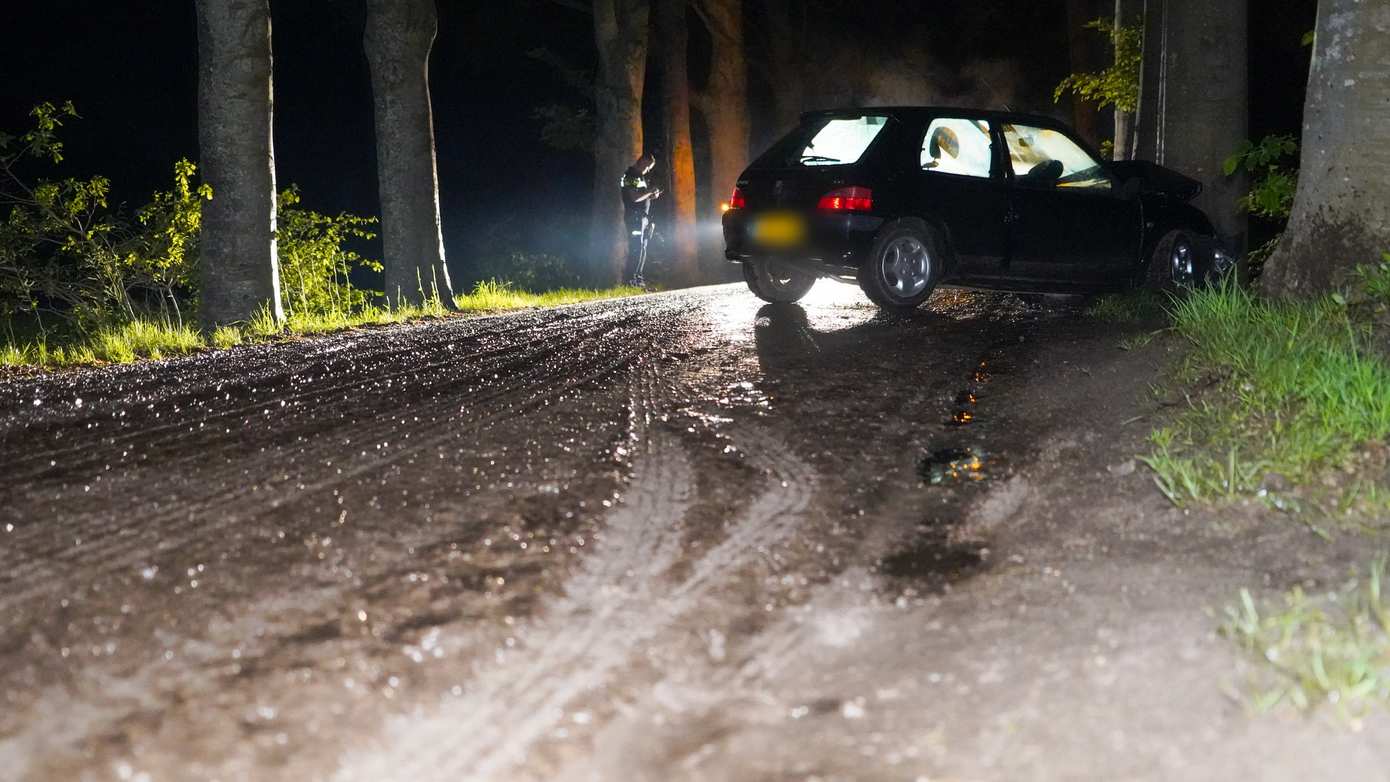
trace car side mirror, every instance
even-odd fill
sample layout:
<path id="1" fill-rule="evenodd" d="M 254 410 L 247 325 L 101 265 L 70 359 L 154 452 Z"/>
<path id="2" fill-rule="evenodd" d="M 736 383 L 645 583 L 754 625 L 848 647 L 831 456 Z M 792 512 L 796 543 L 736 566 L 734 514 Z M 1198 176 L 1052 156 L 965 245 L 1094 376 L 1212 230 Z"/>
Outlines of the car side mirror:
<path id="1" fill-rule="evenodd" d="M 1143 178 L 1135 176 L 1125 180 L 1121 188 L 1120 194 L 1123 199 L 1130 200 L 1137 198 L 1144 191 L 1144 183 Z"/>

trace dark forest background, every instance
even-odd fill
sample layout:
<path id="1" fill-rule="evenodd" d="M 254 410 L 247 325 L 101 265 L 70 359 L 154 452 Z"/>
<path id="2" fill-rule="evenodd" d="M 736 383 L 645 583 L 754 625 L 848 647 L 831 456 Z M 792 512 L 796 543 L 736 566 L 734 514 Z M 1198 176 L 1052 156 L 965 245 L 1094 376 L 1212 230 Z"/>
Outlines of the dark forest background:
<path id="1" fill-rule="evenodd" d="M 586 151 L 557 149 L 543 140 L 536 108 L 577 102 L 555 61 L 578 71 L 592 71 L 596 59 L 590 18 L 551 0 L 439 0 L 440 30 L 431 62 L 445 244 L 455 273 L 466 276 L 471 259 L 494 248 L 573 256 L 575 239 L 587 232 L 593 163 Z M 107 174 L 113 181 L 114 201 L 139 204 L 168 183 L 170 167 L 181 157 L 197 160 L 195 100 L 196 46 L 193 4 L 175 0 L 127 4 L 52 0 L 7 9 L 6 76 L 0 83 L 0 128 L 24 128 L 28 109 L 42 100 L 73 100 L 83 119 L 65 127 L 66 174 Z M 927 102 L 1011 107 L 1072 118 L 1070 103 L 1054 104 L 1051 89 L 1074 68 L 1068 57 L 1066 0 L 977 0 L 967 3 L 906 3 L 889 0 L 861 0 L 848 9 L 807 17 L 819 28 L 808 31 L 819 90 L 808 95 L 809 106 Z M 300 185 L 307 204 L 321 212 L 377 213 L 371 94 L 362 46 L 363 0 L 272 2 L 275 66 L 275 146 L 279 183 Z M 1309 55 L 1299 38 L 1313 26 L 1317 0 L 1287 0 L 1251 9 L 1251 137 L 1299 130 Z M 781 133 L 767 109 L 774 90 L 758 60 L 766 42 L 759 1 L 747 5 L 751 117 L 755 151 Z M 661 137 L 657 56 L 648 57 L 646 134 L 652 147 Z M 709 42 L 702 26 L 691 17 L 691 82 L 698 88 L 708 68 Z M 1095 1 L 1095 17 L 1114 11 L 1105 0 Z M 696 160 L 703 154 L 697 122 Z M 700 193 L 706 207 L 715 195 Z"/>

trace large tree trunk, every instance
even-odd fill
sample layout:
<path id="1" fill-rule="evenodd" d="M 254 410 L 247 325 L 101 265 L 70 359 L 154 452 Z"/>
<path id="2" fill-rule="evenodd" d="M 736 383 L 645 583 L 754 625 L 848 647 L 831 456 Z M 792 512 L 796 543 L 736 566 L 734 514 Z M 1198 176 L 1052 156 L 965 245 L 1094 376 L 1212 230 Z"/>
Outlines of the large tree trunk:
<path id="1" fill-rule="evenodd" d="M 1117 106 L 1114 111 L 1114 160 L 1128 160 L 1133 156 L 1135 145 L 1135 113 L 1121 110 Z M 1143 0 L 1115 0 L 1115 24 L 1117 28 L 1143 27 L 1144 19 Z"/>
<path id="2" fill-rule="evenodd" d="M 276 195 L 272 133 L 272 59 L 270 14 L 267 0 L 198 0 L 196 4 L 199 57 L 198 105 L 201 175 L 213 189 L 213 200 L 203 207 L 200 246 L 201 297 L 199 315 L 205 329 L 248 320 L 267 307 L 278 323 L 282 319 L 275 235 Z"/>
<path id="3" fill-rule="evenodd" d="M 1390 123 L 1390 4 L 1365 0 L 1320 0 L 1315 45 L 1307 91 L 1299 182 L 1292 214 L 1279 248 L 1266 264 L 1262 281 L 1264 292 L 1279 296 L 1309 296 L 1341 284 L 1357 265 L 1377 261 L 1390 246 L 1390 144 L 1386 144 L 1386 130 Z"/>
<path id="4" fill-rule="evenodd" d="M 695 167 L 691 128 L 691 117 L 687 51 L 688 47 L 687 0 L 657 0 L 656 15 L 657 40 L 664 46 L 661 58 L 669 169 L 669 190 L 665 196 L 670 201 L 673 224 L 670 231 L 675 264 L 674 277 L 682 283 L 691 284 L 699 282 Z"/>
<path id="5" fill-rule="evenodd" d="M 455 306 L 443 245 L 429 77 L 429 57 L 438 27 L 435 0 L 368 0 L 364 39 L 364 47 L 371 74 L 374 108 L 379 192 L 382 210 L 383 262 L 387 298 L 394 304 L 419 304 L 435 296 L 449 309 Z"/>
<path id="6" fill-rule="evenodd" d="M 596 123 L 594 197 L 592 211 L 593 276 L 598 284 L 612 284 L 621 280 L 627 247 L 620 188 L 623 172 L 643 153 L 642 99 L 645 77 L 650 11 L 648 0 L 594 0 L 593 9 L 595 40 L 599 57 L 595 88 Z"/>
<path id="7" fill-rule="evenodd" d="M 711 65 L 709 82 L 701 101 L 708 127 L 711 165 L 710 179 L 712 200 L 717 204 L 729 198 L 743 170 L 749 162 L 750 134 L 746 56 L 744 35 L 743 0 L 697 0 L 712 37 Z M 706 253 L 708 277 L 721 278 L 727 276 L 728 264 L 723 262 L 722 253 Z"/>
<path id="8" fill-rule="evenodd" d="M 1246 216 L 1236 205 L 1248 186 L 1243 176 L 1225 177 L 1222 163 L 1248 137 L 1247 0 L 1226 0 L 1218 5 L 1207 0 L 1149 0 L 1147 4 L 1144 71 L 1141 101 L 1138 157 L 1176 169 L 1200 181 L 1205 188 L 1195 203 L 1210 215 L 1222 239 L 1239 251 L 1246 243 Z"/>

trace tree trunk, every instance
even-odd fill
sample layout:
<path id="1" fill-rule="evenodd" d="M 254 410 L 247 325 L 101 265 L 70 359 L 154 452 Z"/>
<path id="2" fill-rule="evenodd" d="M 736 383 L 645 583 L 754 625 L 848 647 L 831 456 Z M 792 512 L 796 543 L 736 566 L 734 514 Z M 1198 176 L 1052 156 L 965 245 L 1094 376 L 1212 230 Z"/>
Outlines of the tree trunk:
<path id="1" fill-rule="evenodd" d="M 1262 279 L 1264 292 L 1278 296 L 1310 296 L 1341 285 L 1357 265 L 1378 261 L 1390 247 L 1390 147 L 1385 142 L 1390 115 L 1390 5 L 1364 0 L 1320 0 L 1303 126 L 1300 176 L 1292 214 L 1281 244 L 1266 265 Z"/>
<path id="2" fill-rule="evenodd" d="M 672 224 L 670 233 L 675 264 L 674 275 L 679 282 L 690 284 L 699 282 L 695 167 L 691 128 L 690 94 L 687 53 L 688 45 L 687 0 L 657 0 L 656 13 L 657 38 L 664 48 L 661 58 L 669 172 L 669 190 L 665 196 L 671 204 Z"/>
<path id="3" fill-rule="evenodd" d="M 1114 160 L 1127 160 L 1133 157 L 1135 147 L 1136 113 L 1124 111 L 1116 107 L 1114 111 Z M 1117 28 L 1142 27 L 1144 22 L 1143 13 L 1143 0 L 1115 0 L 1115 23 Z"/>
<path id="4" fill-rule="evenodd" d="M 740 175 L 749 162 L 750 146 L 750 129 L 746 59 L 743 16 L 743 0 L 700 0 L 704 18 L 710 26 L 712 45 L 710 77 L 702 102 L 709 133 L 711 168 L 711 198 L 717 204 L 729 198 Z M 707 275 L 713 278 L 724 278 L 729 265 L 723 262 L 722 252 L 705 254 L 708 263 Z"/>
<path id="5" fill-rule="evenodd" d="M 1175 169 L 1202 182 L 1204 190 L 1194 203 L 1210 215 L 1222 239 L 1236 250 L 1245 249 L 1247 217 L 1236 204 L 1248 188 L 1244 176 L 1225 177 L 1222 163 L 1248 137 L 1247 0 L 1227 0 L 1219 5 L 1206 0 L 1149 0 L 1146 16 L 1145 61 L 1141 103 L 1139 156 Z"/>
<path id="6" fill-rule="evenodd" d="M 196 4 L 199 59 L 198 104 L 198 132 L 202 177 L 213 188 L 214 198 L 203 207 L 200 246 L 200 319 L 205 329 L 249 320 L 266 307 L 278 323 L 284 319 L 279 290 L 276 239 L 276 192 L 272 131 L 272 59 L 270 14 L 267 0 L 198 0 Z"/>
<path id="7" fill-rule="evenodd" d="M 1084 26 L 1096 18 L 1091 0 L 1066 0 L 1067 41 L 1072 73 L 1099 71 L 1093 38 L 1098 34 Z M 1071 99 L 1073 110 L 1073 125 L 1078 134 L 1093 145 L 1099 145 L 1099 115 L 1095 107 L 1074 94 Z"/>
<path id="8" fill-rule="evenodd" d="M 647 0 L 594 0 L 593 10 L 595 37 L 599 58 L 595 87 L 596 122 L 594 195 L 592 209 L 593 275 L 597 284 L 612 284 L 621 280 L 627 247 L 620 188 L 622 174 L 643 152 L 642 102 L 649 32 L 650 7 Z"/>
<path id="9" fill-rule="evenodd" d="M 434 0 L 368 0 L 363 44 L 370 71 L 374 105 L 379 192 L 382 211 L 383 262 L 386 293 L 390 303 L 416 305 L 436 296 L 446 308 L 454 308 L 452 287 L 445 260 L 439 204 L 439 193 L 429 80 L 429 57 L 438 27 Z"/>

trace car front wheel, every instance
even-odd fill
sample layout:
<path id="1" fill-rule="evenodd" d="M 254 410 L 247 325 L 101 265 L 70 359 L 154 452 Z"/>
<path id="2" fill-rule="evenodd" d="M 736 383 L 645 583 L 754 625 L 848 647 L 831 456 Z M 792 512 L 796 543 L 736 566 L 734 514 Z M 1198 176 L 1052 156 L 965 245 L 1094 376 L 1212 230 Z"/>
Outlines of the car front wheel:
<path id="1" fill-rule="evenodd" d="M 760 260 L 753 260 L 742 263 L 744 277 L 750 291 L 759 298 L 770 303 L 792 303 L 800 300 L 810 291 L 816 280 L 815 276 L 796 270 L 776 261 Z"/>
<path id="2" fill-rule="evenodd" d="M 881 308 L 892 312 L 905 313 L 915 309 L 931 295 L 939 278 L 942 259 L 935 233 L 929 228 L 914 221 L 905 221 L 889 227 L 875 242 L 869 255 L 859 270 L 858 279 L 861 288 L 871 301 Z"/>
<path id="3" fill-rule="evenodd" d="M 1151 258 L 1147 281 L 1147 287 L 1158 290 L 1175 290 L 1195 287 L 1201 279 L 1196 249 L 1196 241 L 1188 232 L 1181 230 L 1172 230 L 1159 241 Z"/>

